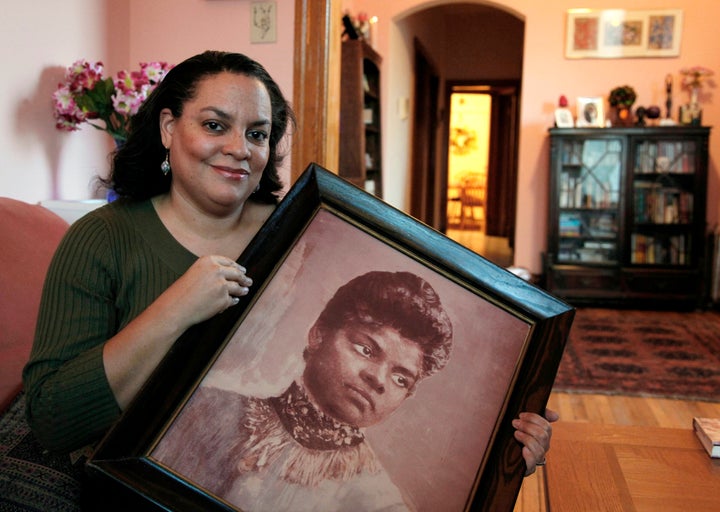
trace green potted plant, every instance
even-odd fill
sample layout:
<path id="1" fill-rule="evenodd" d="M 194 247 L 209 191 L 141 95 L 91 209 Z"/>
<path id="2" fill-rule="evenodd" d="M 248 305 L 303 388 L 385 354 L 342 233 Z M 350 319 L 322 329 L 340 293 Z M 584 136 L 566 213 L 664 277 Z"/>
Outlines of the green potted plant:
<path id="1" fill-rule="evenodd" d="M 613 124 L 625 126 L 629 126 L 633 124 L 633 117 L 631 112 L 631 108 L 637 97 L 634 88 L 628 85 L 624 85 L 612 89 L 609 95 L 608 100 L 610 106 L 614 112 Z"/>

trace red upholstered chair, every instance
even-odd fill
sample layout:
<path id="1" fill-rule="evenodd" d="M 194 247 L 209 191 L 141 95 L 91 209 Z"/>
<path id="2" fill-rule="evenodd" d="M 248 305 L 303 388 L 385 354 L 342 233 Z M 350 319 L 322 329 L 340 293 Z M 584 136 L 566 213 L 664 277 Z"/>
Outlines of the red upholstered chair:
<path id="1" fill-rule="evenodd" d="M 0 197 L 0 413 L 4 410 L 21 389 L 22 384 L 21 377 L 22 369 L 28 359 L 33 340 L 43 284 L 50 261 L 59 242 L 69 227 L 67 222 L 46 208 L 12 199 Z"/>

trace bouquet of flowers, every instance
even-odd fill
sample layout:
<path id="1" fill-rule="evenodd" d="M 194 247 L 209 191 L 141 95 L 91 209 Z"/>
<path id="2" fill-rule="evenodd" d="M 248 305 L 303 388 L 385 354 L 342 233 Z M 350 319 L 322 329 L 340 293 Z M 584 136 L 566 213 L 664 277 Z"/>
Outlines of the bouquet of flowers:
<path id="1" fill-rule="evenodd" d="M 54 114 L 57 129 L 68 131 L 79 131 L 81 123 L 87 123 L 97 129 L 106 131 L 117 143 L 127 140 L 130 118 L 136 113 L 143 102 L 171 68 L 166 62 L 140 63 L 140 70 L 131 72 L 123 71 L 118 72 L 115 78 L 103 78 L 103 65 L 100 61 L 92 64 L 82 59 L 75 62 L 67 69 L 64 82 L 59 84 L 53 96 L 54 104 Z M 103 121 L 98 125 L 95 120 Z"/>
<path id="2" fill-rule="evenodd" d="M 703 81 L 707 80 L 714 75 L 714 72 L 709 68 L 701 66 L 692 66 L 694 67 L 684 68 L 679 72 L 683 75 L 682 82 L 682 86 L 691 89 L 696 89 L 702 86 Z"/>

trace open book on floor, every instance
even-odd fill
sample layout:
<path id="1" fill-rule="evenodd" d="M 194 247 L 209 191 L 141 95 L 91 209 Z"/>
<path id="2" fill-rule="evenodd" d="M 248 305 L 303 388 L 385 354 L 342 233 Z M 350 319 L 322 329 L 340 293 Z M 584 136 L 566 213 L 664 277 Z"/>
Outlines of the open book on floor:
<path id="1" fill-rule="evenodd" d="M 695 417 L 693 420 L 693 428 L 697 436 L 708 453 L 713 458 L 720 458 L 720 418 L 703 418 Z"/>

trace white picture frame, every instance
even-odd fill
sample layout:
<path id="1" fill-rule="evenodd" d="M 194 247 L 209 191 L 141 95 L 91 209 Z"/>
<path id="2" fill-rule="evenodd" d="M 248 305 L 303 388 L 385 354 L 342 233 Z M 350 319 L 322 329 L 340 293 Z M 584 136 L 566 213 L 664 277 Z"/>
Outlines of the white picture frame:
<path id="1" fill-rule="evenodd" d="M 605 125 L 604 106 L 603 97 L 579 97 L 577 100 L 577 114 L 576 127 L 604 127 Z"/>
<path id="2" fill-rule="evenodd" d="M 561 128 L 570 128 L 574 127 L 574 118 L 571 110 L 567 108 L 557 108 L 555 111 L 555 123 L 556 127 Z"/>

